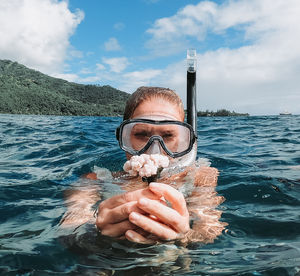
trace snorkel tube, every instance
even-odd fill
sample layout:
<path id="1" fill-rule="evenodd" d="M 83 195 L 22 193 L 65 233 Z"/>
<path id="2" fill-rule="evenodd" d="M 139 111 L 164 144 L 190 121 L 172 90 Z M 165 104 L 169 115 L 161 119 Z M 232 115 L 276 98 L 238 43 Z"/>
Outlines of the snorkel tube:
<path id="1" fill-rule="evenodd" d="M 193 129 L 196 137 L 197 138 L 197 117 L 196 94 L 197 94 L 196 87 L 196 67 L 197 63 L 196 54 L 196 50 L 194 49 L 188 49 L 187 52 L 187 92 L 186 90 L 187 96 L 187 123 L 192 126 Z M 182 160 L 185 166 L 190 166 L 195 162 L 197 155 L 197 139 L 196 139 L 194 143 L 193 148 L 189 154 L 184 158 L 186 160 Z"/>
<path id="2" fill-rule="evenodd" d="M 187 50 L 187 123 L 191 125 L 193 128 L 196 135 L 197 135 L 197 117 L 196 96 L 196 67 L 197 63 L 196 56 L 196 50 L 194 49 L 191 49 Z"/>
<path id="3" fill-rule="evenodd" d="M 196 137 L 192 150 L 187 154 L 180 158 L 177 163 L 177 167 L 182 167 L 191 166 L 195 162 L 197 155 L 197 118 L 196 95 L 196 66 L 197 62 L 196 57 L 196 49 L 188 49 L 187 52 L 187 89 L 186 93 L 187 97 L 187 123 L 192 126 L 194 132 Z"/>

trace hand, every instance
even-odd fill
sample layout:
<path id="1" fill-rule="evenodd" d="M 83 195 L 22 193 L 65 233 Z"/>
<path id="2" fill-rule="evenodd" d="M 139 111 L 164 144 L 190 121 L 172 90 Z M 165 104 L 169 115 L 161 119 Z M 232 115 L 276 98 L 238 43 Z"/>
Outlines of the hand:
<path id="1" fill-rule="evenodd" d="M 137 199 L 136 207 L 145 212 L 143 213 L 134 211 L 130 212 L 129 219 L 131 225 L 134 225 L 153 235 L 160 240 L 172 240 L 184 238 L 186 233 L 190 230 L 189 223 L 189 214 L 184 197 L 181 192 L 180 192 L 168 185 L 160 183 L 153 183 L 155 182 L 149 184 L 149 189 L 160 198 L 162 197 L 170 203 L 172 207 L 169 207 L 164 203 L 145 197 Z M 125 236 L 128 240 L 139 243 L 152 243 L 156 240 L 152 237 L 148 237 L 137 231 L 133 227 L 127 231 L 126 230 Z"/>
<path id="2" fill-rule="evenodd" d="M 120 195 L 114 196 L 104 201 L 99 205 L 98 209 L 98 213 L 96 221 L 96 225 L 103 235 L 118 238 L 125 238 L 125 232 L 129 230 L 135 230 L 139 231 L 137 225 L 131 223 L 128 218 L 131 213 L 137 213 L 144 214 L 145 212 L 138 207 L 137 202 L 140 198 L 147 198 L 153 200 L 159 200 L 159 196 L 158 196 L 149 189 L 147 188 L 145 189 L 140 189 L 132 192 L 128 192 Z"/>

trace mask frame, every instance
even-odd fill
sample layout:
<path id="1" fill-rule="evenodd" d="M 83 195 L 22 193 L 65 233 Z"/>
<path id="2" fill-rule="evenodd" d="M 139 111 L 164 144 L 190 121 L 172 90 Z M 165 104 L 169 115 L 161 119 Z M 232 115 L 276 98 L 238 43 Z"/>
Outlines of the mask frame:
<path id="1" fill-rule="evenodd" d="M 131 119 L 123 121 L 120 125 L 116 130 L 116 139 L 118 140 L 120 148 L 126 152 L 132 155 L 140 155 L 147 151 L 150 147 L 154 141 L 158 141 L 164 151 L 172 158 L 177 158 L 185 155 L 190 152 L 193 148 L 194 142 L 196 141 L 197 137 L 194 131 L 192 126 L 184 122 L 172 120 L 158 120 L 144 119 L 138 118 L 140 119 Z M 169 150 L 166 146 L 164 142 L 162 137 L 158 135 L 151 136 L 146 144 L 143 148 L 139 150 L 135 150 L 131 148 L 125 146 L 121 138 L 123 133 L 124 126 L 130 123 L 146 123 L 156 125 L 163 125 L 174 124 L 184 126 L 190 130 L 190 136 L 189 147 L 185 150 L 179 153 L 175 153 Z"/>

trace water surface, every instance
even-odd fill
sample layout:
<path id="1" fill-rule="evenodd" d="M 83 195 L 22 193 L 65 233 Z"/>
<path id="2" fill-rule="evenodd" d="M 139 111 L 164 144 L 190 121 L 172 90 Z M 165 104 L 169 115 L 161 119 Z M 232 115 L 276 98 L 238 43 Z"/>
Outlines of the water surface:
<path id="1" fill-rule="evenodd" d="M 80 180 L 80 176 L 94 170 L 96 166 L 115 171 L 120 170 L 125 161 L 124 153 L 119 149 L 115 136 L 115 129 L 120 122 L 119 118 L 0 115 L 0 275 L 112 275 L 208 275 L 299 275 L 300 265 L 300 116 L 234 117 L 198 118 L 198 133 L 199 137 L 198 156 L 208 158 L 220 172 L 217 191 L 227 199 L 219 208 L 223 211 L 222 220 L 228 223 L 226 230 L 213 244 L 191 244 L 187 248 L 169 244 L 154 246 L 136 245 L 99 238 L 93 229 L 85 227 L 69 238 L 67 249 L 64 243 L 66 239 L 57 226 L 65 211 L 63 192 Z"/>

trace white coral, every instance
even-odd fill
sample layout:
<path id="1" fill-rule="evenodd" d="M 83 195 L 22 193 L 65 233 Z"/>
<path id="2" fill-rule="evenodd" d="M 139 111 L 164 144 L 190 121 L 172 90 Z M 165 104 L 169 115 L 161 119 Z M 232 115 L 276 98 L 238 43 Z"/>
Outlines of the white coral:
<path id="1" fill-rule="evenodd" d="M 124 171 L 128 172 L 130 176 L 135 176 L 139 175 L 142 177 L 144 176 L 149 177 L 153 175 L 157 174 L 157 169 L 160 168 L 165 168 L 169 166 L 169 161 L 168 157 L 163 155 L 157 154 L 153 154 L 149 155 L 147 154 L 143 154 L 139 156 L 132 156 L 130 160 L 126 161 L 123 167 Z"/>

